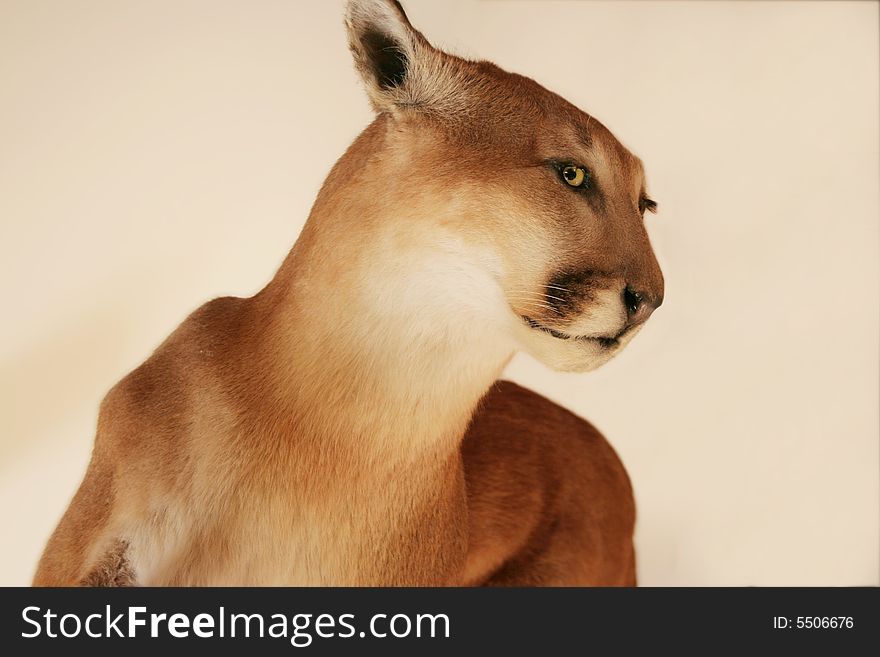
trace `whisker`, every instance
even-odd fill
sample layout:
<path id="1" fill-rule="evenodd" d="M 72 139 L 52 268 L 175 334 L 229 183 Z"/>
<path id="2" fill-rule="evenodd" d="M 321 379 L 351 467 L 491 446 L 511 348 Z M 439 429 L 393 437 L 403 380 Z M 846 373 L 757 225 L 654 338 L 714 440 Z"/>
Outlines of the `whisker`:
<path id="1" fill-rule="evenodd" d="M 514 293 L 523 293 L 528 294 L 539 295 L 542 293 L 526 288 L 515 288 L 507 291 Z"/>
<path id="2" fill-rule="evenodd" d="M 553 299 L 562 302 L 566 302 L 567 300 L 563 298 L 556 296 L 544 293 L 533 292 L 528 290 L 515 290 L 510 292 L 513 294 L 524 294 L 535 297 L 543 299 Z"/>
<path id="3" fill-rule="evenodd" d="M 520 297 L 515 297 L 511 296 L 507 298 L 512 301 L 523 302 L 529 303 L 529 304 L 546 308 L 553 308 L 553 306 L 547 303 L 532 299 Z"/>
<path id="4" fill-rule="evenodd" d="M 508 299 L 509 301 L 533 308 L 534 309 L 540 309 L 550 311 L 558 315 L 562 314 L 558 309 L 546 303 L 529 298 L 516 297 L 509 294 Z"/>
<path id="5" fill-rule="evenodd" d="M 551 304 L 544 300 L 539 299 L 530 297 L 518 297 L 514 295 L 508 295 L 508 299 L 514 299 L 522 301 L 529 301 L 533 303 L 542 305 L 546 307 L 553 307 Z"/>
<path id="6" fill-rule="evenodd" d="M 529 303 L 530 305 L 543 307 L 549 309 L 554 307 L 549 304 L 533 299 L 518 297 L 508 297 L 509 300 L 518 302 Z"/>
<path id="7" fill-rule="evenodd" d="M 512 294 L 523 294 L 532 296 L 543 297 L 547 297 L 546 293 L 540 292 L 524 289 L 514 289 L 508 291 Z M 551 298 L 556 298 L 555 296 Z"/>

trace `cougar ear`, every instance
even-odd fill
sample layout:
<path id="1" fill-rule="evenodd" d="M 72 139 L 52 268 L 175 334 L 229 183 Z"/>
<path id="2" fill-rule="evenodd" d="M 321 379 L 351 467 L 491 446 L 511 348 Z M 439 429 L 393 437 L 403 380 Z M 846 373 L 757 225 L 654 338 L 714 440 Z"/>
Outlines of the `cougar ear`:
<path id="1" fill-rule="evenodd" d="M 419 105 L 424 99 L 420 98 L 418 76 L 430 69 L 429 62 L 438 54 L 421 34 L 412 27 L 400 3 L 394 0 L 348 0 L 345 17 L 349 42 L 356 67 L 365 83 L 367 92 L 374 107 L 379 112 L 392 111 L 397 107 Z"/>

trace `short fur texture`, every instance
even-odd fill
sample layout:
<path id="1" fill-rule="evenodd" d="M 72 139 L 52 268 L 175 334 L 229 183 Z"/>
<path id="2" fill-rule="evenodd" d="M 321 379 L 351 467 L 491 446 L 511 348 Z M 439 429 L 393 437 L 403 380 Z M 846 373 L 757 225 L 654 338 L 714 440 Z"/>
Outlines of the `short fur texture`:
<path id="1" fill-rule="evenodd" d="M 627 474 L 611 447 L 591 425 L 534 393 L 496 378 L 517 349 L 524 349 L 554 368 L 585 370 L 601 365 L 624 347 L 663 298 L 663 279 L 644 229 L 645 183 L 642 164 L 597 121 L 534 82 L 485 62 L 469 62 L 434 49 L 411 25 L 397 1 L 351 0 L 346 15 L 351 50 L 377 116 L 331 170 L 297 242 L 271 282 L 253 298 L 218 298 L 195 311 L 146 361 L 109 391 L 101 406 L 92 460 L 80 488 L 46 547 L 33 582 L 38 585 L 631 585 L 636 582 L 632 536 L 636 508 Z M 564 165 L 588 170 L 589 185 L 574 190 L 560 174 Z"/>

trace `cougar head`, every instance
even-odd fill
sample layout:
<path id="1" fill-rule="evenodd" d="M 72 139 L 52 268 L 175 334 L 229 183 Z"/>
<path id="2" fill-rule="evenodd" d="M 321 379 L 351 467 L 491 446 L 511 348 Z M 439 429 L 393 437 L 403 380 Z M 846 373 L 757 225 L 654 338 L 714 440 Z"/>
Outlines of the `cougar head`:
<path id="1" fill-rule="evenodd" d="M 384 230 L 391 229 L 396 246 L 459 250 L 460 265 L 449 259 L 451 269 L 476 268 L 481 275 L 455 278 L 461 303 L 482 313 L 467 316 L 474 331 L 499 331 L 552 368 L 582 371 L 600 366 L 624 347 L 663 300 L 664 281 L 644 226 L 644 214 L 657 206 L 647 196 L 643 163 L 594 118 L 532 80 L 483 61 L 469 61 L 437 50 L 411 25 L 399 3 L 389 0 L 350 0 L 346 14 L 350 48 L 378 118 L 370 138 L 371 154 L 360 159 L 359 171 L 333 172 L 327 184 L 351 184 L 349 188 L 397 209 L 383 214 Z M 372 213 L 364 210 L 358 220 L 370 225 Z M 468 290 L 467 280 L 481 280 Z"/>

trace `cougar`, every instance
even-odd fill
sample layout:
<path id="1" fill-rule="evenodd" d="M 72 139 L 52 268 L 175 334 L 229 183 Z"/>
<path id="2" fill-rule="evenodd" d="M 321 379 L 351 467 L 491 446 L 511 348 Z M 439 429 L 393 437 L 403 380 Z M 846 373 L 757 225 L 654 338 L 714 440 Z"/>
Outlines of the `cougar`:
<path id="1" fill-rule="evenodd" d="M 376 116 L 329 172 L 297 241 L 271 281 L 251 298 L 216 298 L 193 312 L 148 359 L 111 389 L 101 404 L 92 457 L 83 481 L 44 550 L 33 583 L 43 585 L 635 585 L 634 500 L 626 470 L 609 444 L 592 425 L 531 391 L 497 378 L 516 351 L 523 350 L 557 370 L 586 371 L 601 366 L 625 347 L 663 299 L 664 281 L 644 227 L 644 214 L 656 206 L 647 196 L 643 164 L 598 121 L 532 80 L 483 61 L 468 61 L 436 49 L 411 25 L 398 1 L 350 0 L 345 16 L 350 48 Z"/>

